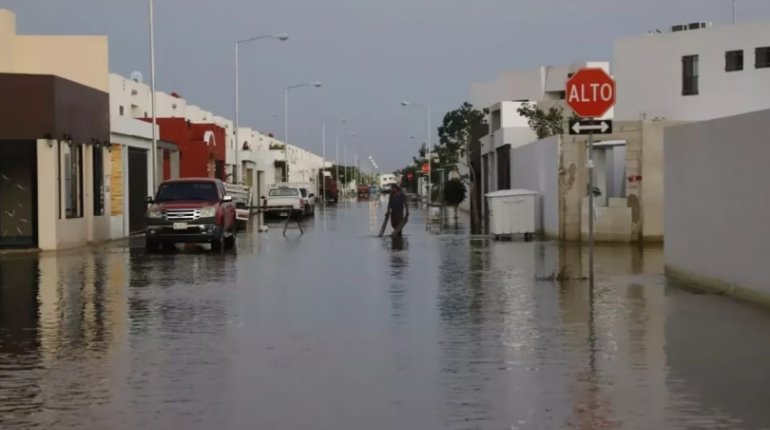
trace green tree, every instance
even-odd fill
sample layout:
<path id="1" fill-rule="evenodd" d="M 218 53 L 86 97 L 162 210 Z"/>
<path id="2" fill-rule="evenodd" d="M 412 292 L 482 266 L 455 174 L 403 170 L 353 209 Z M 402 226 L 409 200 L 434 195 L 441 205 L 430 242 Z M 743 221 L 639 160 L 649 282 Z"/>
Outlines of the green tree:
<path id="1" fill-rule="evenodd" d="M 435 150 L 439 160 L 440 168 L 446 169 L 443 173 L 457 170 L 458 166 L 464 166 L 469 173 L 462 176 L 461 180 L 470 185 L 471 195 L 471 230 L 475 233 L 480 232 L 481 222 L 481 212 L 478 204 L 480 193 L 480 151 L 479 138 L 487 133 L 487 127 L 485 123 L 485 112 L 475 109 L 469 102 L 464 102 L 460 107 L 445 114 L 441 125 L 438 129 L 439 143 Z"/>
<path id="2" fill-rule="evenodd" d="M 554 106 L 545 111 L 535 104 L 528 103 L 524 103 L 516 110 L 520 115 L 528 119 L 528 124 L 540 140 L 551 136 L 563 134 L 564 118 L 562 108 Z"/>

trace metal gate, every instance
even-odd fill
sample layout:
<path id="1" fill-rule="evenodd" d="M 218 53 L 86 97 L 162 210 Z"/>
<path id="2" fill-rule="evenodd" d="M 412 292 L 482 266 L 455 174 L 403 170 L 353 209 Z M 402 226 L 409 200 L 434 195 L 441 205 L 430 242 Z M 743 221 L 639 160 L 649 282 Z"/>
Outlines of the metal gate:
<path id="1" fill-rule="evenodd" d="M 148 155 L 146 150 L 130 148 L 128 150 L 128 199 L 129 229 L 130 233 L 142 232 L 146 226 L 145 217 L 146 208 L 145 197 L 147 196 L 148 184 Z"/>

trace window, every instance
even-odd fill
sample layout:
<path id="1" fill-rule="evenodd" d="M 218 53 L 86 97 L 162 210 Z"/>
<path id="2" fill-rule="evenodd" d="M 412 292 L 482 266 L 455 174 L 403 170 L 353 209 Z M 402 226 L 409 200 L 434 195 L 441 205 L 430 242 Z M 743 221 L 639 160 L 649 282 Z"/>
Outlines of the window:
<path id="1" fill-rule="evenodd" d="M 505 145 L 496 149 L 497 169 L 497 190 L 507 190 L 511 188 L 511 145 Z"/>
<path id="2" fill-rule="evenodd" d="M 119 106 L 119 114 L 120 116 L 124 116 L 125 111 L 124 106 L 120 105 L 122 106 Z"/>
<path id="3" fill-rule="evenodd" d="M 762 68 L 770 68 L 770 47 L 760 47 L 755 49 L 755 55 L 756 57 L 755 62 L 755 66 L 757 69 Z"/>
<path id="4" fill-rule="evenodd" d="M 732 51 L 727 51 L 725 55 L 725 70 L 728 72 L 736 71 L 740 71 L 744 69 L 743 60 L 743 50 L 736 50 Z"/>
<path id="5" fill-rule="evenodd" d="M 94 216 L 104 216 L 104 170 L 103 149 L 99 146 L 93 146 L 93 198 Z"/>
<path id="6" fill-rule="evenodd" d="M 271 197 L 291 197 L 300 195 L 299 191 L 295 188 L 290 188 L 282 187 L 280 188 L 271 189 L 268 194 Z"/>
<path id="7" fill-rule="evenodd" d="M 682 57 L 682 75 L 683 79 L 682 88 L 682 95 L 695 95 L 699 94 L 698 77 L 698 62 L 699 58 L 698 55 L 690 55 Z"/>
<path id="8" fill-rule="evenodd" d="M 219 194 L 217 184 L 212 181 L 199 182 L 191 181 L 180 181 L 178 182 L 169 182 L 165 183 L 160 186 L 156 200 L 160 202 L 185 201 L 197 201 L 214 202 L 219 201 Z"/>
<path id="9" fill-rule="evenodd" d="M 494 131 L 497 130 L 501 128 L 501 112 L 500 110 L 496 110 L 491 113 L 492 130 Z"/>
<path id="10" fill-rule="evenodd" d="M 62 170 L 64 178 L 64 211 L 66 219 L 79 218 L 83 217 L 83 180 L 82 157 L 82 146 L 77 144 L 66 144 L 62 146 L 63 166 Z"/>

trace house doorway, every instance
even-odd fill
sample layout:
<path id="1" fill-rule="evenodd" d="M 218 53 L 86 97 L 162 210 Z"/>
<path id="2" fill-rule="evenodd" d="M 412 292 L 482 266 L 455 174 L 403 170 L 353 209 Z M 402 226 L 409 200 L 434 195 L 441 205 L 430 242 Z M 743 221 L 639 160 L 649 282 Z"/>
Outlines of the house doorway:
<path id="1" fill-rule="evenodd" d="M 37 247 L 37 158 L 36 141 L 0 141 L 0 248 L 28 248 Z"/>
<path id="2" fill-rule="evenodd" d="M 131 234 L 143 231 L 146 225 L 145 218 L 146 207 L 145 198 L 147 196 L 148 184 L 148 157 L 147 150 L 132 148 L 128 148 L 128 199 L 129 231 Z"/>

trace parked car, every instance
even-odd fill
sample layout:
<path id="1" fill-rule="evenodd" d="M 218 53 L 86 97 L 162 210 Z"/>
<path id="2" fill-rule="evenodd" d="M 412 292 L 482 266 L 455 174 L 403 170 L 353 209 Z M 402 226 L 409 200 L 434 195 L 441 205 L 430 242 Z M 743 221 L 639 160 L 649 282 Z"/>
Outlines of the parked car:
<path id="1" fill-rule="evenodd" d="M 300 192 L 302 196 L 305 200 L 305 207 L 304 216 L 310 216 L 314 215 L 315 211 L 315 205 L 316 199 L 314 194 L 310 192 L 307 188 L 300 187 Z"/>
<path id="2" fill-rule="evenodd" d="M 265 197 L 263 203 L 266 216 L 275 216 L 284 217 L 288 216 L 299 217 L 307 215 L 313 210 L 307 207 L 309 194 L 306 189 L 291 184 L 279 183 L 272 186 Z"/>
<path id="3" fill-rule="evenodd" d="M 226 193 L 224 184 L 220 180 L 211 178 L 172 179 L 161 183 L 155 196 L 149 196 L 145 199 L 149 205 L 146 214 L 145 246 L 148 251 L 153 251 L 179 243 L 209 243 L 213 251 L 234 248 L 236 241 L 236 208 L 232 197 Z"/>

